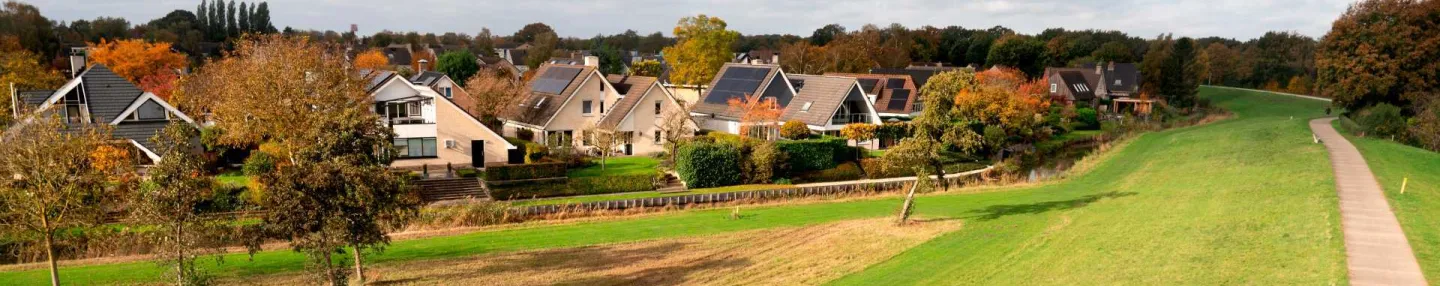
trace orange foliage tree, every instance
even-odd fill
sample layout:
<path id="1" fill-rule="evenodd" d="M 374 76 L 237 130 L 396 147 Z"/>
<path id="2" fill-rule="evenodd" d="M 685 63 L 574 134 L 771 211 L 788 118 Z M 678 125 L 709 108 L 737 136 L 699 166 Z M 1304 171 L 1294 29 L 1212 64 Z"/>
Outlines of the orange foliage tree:
<path id="1" fill-rule="evenodd" d="M 150 43 L 136 39 L 110 42 L 102 39 L 100 43 L 91 43 L 89 57 L 96 62 L 106 65 L 117 74 L 135 83 L 140 83 L 145 77 L 156 76 L 166 73 L 172 73 L 186 66 L 187 60 L 184 55 L 171 51 L 171 44 L 162 42 Z"/>
<path id="2" fill-rule="evenodd" d="M 379 50 L 371 49 L 356 56 L 353 64 L 356 69 L 361 70 L 369 69 L 374 70 L 382 69 L 389 65 L 388 58 L 381 52 Z"/>
<path id="3" fill-rule="evenodd" d="M 1047 137 L 1050 133 L 1042 129 L 1044 112 L 1049 109 L 1049 101 L 1046 97 L 1048 85 L 1043 79 L 1030 80 L 1020 70 L 1004 68 L 996 68 L 976 74 L 976 87 L 962 90 L 955 96 L 954 111 L 958 117 L 977 121 L 985 125 L 1003 127 L 1008 134 L 1031 138 Z"/>
<path id="4" fill-rule="evenodd" d="M 728 100 L 727 104 L 732 112 L 741 114 L 740 121 L 740 128 L 739 132 L 741 137 L 759 137 L 767 139 L 770 138 L 780 117 L 783 112 L 774 98 L 765 98 L 758 100 L 749 100 L 748 95 L 744 97 L 736 97 Z"/>

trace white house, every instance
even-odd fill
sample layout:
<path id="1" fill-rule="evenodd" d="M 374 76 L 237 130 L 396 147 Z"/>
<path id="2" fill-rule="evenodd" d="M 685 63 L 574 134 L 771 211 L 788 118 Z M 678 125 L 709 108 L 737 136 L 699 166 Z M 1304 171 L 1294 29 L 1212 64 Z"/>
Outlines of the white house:
<path id="1" fill-rule="evenodd" d="M 380 71 L 370 73 L 370 85 L 368 89 L 374 99 L 376 112 L 380 114 L 384 124 L 391 126 L 395 134 L 394 144 L 398 150 L 397 159 L 392 163 L 392 167 L 403 168 L 417 168 L 426 165 L 436 168 L 449 164 L 455 167 L 481 167 L 488 163 L 504 163 L 509 161 L 509 150 L 518 148 L 499 134 L 488 128 L 448 98 L 427 86 L 417 85 L 393 72 Z"/>

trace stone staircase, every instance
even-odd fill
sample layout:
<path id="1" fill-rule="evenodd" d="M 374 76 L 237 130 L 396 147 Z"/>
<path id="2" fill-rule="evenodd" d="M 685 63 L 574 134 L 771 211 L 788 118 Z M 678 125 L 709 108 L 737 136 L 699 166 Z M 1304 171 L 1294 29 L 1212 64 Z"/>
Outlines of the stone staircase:
<path id="1" fill-rule="evenodd" d="M 684 192 L 688 190 L 682 181 L 672 173 L 666 173 L 664 178 L 666 182 L 664 186 L 656 189 L 662 193 L 673 193 Z"/>
<path id="2" fill-rule="evenodd" d="M 473 178 L 432 178 L 415 181 L 418 186 L 421 197 L 425 202 L 431 202 L 472 198 L 489 199 L 479 179 Z"/>

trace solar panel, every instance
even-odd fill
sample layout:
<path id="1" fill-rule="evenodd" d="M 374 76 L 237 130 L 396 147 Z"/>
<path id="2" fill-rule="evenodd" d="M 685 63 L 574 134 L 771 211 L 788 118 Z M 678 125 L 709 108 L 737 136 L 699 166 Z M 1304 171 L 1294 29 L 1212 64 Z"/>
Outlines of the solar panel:
<path id="1" fill-rule="evenodd" d="M 901 89 L 905 88 L 903 80 L 895 79 L 891 79 L 887 80 L 887 88 L 890 89 Z"/>
<path id="2" fill-rule="evenodd" d="M 898 110 L 903 109 L 910 96 L 910 89 L 892 89 L 891 92 L 892 92 L 888 106 L 887 104 L 888 109 L 894 110 Z"/>
<path id="3" fill-rule="evenodd" d="M 879 84 L 879 79 L 867 78 L 858 79 L 860 85 L 864 92 L 869 93 L 874 90 L 874 88 Z"/>
<path id="4" fill-rule="evenodd" d="M 532 91 L 554 94 L 560 94 L 581 71 L 579 68 L 563 67 L 551 67 L 543 74 L 534 80 L 532 87 Z"/>
<path id="5" fill-rule="evenodd" d="M 706 103 L 719 104 L 727 104 L 730 98 L 743 97 L 747 94 L 754 93 L 759 87 L 761 83 L 769 72 L 769 69 L 763 68 L 729 67 L 726 71 L 720 78 L 712 88 L 709 94 L 704 100 Z"/>

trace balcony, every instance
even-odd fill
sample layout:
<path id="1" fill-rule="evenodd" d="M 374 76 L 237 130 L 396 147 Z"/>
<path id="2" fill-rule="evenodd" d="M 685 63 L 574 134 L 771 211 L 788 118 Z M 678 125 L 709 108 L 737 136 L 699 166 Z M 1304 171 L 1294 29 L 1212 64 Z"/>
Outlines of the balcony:
<path id="1" fill-rule="evenodd" d="M 831 124 L 836 125 L 843 125 L 855 123 L 871 123 L 871 119 L 868 114 L 860 113 L 856 113 L 842 114 L 838 113 L 832 117 Z"/>
<path id="2" fill-rule="evenodd" d="M 392 125 L 409 125 L 430 124 L 434 124 L 435 122 L 418 117 L 400 117 L 398 118 L 392 118 L 389 120 Z"/>

